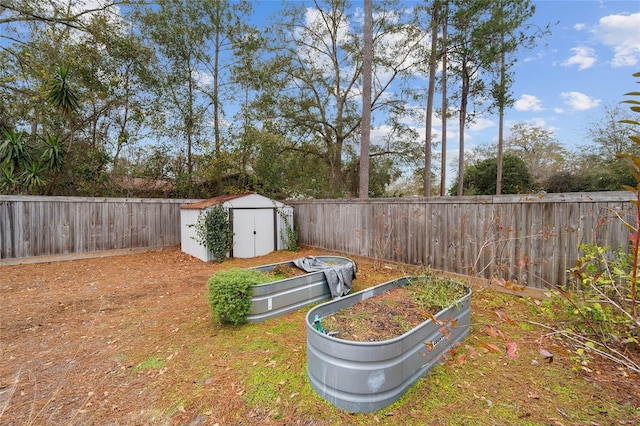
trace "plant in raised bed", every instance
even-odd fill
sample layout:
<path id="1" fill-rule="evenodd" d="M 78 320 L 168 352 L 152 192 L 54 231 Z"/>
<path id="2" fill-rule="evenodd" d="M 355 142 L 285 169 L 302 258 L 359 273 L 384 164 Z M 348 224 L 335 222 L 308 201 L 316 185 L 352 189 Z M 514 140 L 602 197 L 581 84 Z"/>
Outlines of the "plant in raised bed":
<path id="1" fill-rule="evenodd" d="M 253 269 L 232 268 L 228 270 L 216 272 L 208 281 L 208 298 L 214 317 L 221 322 L 235 324 L 244 323 L 251 310 L 252 302 L 253 286 L 281 280 L 295 276 L 304 274 L 303 270 L 285 265 L 277 265 L 271 272 L 263 272 Z"/>
<path id="2" fill-rule="evenodd" d="M 428 272 L 423 275 L 412 277 L 406 285 L 395 288 L 379 296 L 363 300 L 348 308 L 336 312 L 322 320 L 322 325 L 324 329 L 337 335 L 340 339 L 356 341 L 381 341 L 400 336 L 428 319 L 433 319 L 438 312 L 454 304 L 466 295 L 467 291 L 466 287 L 460 282 L 450 278 L 440 277 Z"/>
<path id="3" fill-rule="evenodd" d="M 471 289 L 456 280 L 428 274 L 427 276 L 402 277 L 316 306 L 307 313 L 307 376 L 312 387 L 320 396 L 340 408 L 354 412 L 372 412 L 387 406 L 402 396 L 405 391 L 439 362 L 469 334 Z M 438 290 L 432 286 L 442 286 Z"/>

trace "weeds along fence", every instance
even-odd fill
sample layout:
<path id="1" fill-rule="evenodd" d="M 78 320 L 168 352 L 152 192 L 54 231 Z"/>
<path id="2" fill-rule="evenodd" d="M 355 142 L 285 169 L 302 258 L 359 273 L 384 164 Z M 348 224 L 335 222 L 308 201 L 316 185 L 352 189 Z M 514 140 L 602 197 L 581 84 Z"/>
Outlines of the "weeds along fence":
<path id="1" fill-rule="evenodd" d="M 0 195 L 0 260 L 44 256 L 76 254 L 114 250 L 175 246 L 180 244 L 180 206 L 196 200 L 67 197 L 16 196 Z"/>
<path id="2" fill-rule="evenodd" d="M 567 272 L 580 256 L 579 245 L 593 243 L 614 248 L 629 248 L 628 229 L 623 223 L 635 225 L 634 207 L 630 201 L 633 196 L 630 192 L 598 192 L 588 193 L 415 198 L 352 200 L 290 200 L 286 203 L 293 206 L 301 244 L 384 260 L 427 266 L 440 270 L 485 278 L 493 277 L 536 288 L 545 288 L 545 283 L 567 285 Z"/>

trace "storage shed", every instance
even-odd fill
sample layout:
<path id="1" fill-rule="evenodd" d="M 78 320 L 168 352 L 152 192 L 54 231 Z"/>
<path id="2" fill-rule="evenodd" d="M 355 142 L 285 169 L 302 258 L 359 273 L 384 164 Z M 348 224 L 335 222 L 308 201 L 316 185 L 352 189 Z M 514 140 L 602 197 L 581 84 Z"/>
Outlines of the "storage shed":
<path id="1" fill-rule="evenodd" d="M 293 208 L 275 200 L 253 193 L 234 195 L 225 195 L 181 206 L 181 247 L 182 251 L 204 261 L 209 261 L 214 259 L 212 254 L 196 240 L 197 235 L 195 225 L 200 215 L 220 203 L 229 214 L 230 225 L 234 235 L 230 257 L 249 258 L 264 255 L 273 251 L 286 248 L 287 227 L 293 228 Z"/>

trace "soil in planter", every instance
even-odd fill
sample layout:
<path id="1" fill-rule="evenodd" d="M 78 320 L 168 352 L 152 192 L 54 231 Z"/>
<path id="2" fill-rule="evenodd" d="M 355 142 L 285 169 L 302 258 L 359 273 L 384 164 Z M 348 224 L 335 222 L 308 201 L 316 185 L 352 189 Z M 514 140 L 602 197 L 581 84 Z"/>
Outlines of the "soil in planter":
<path id="1" fill-rule="evenodd" d="M 308 273 L 299 268 L 295 267 L 285 264 L 279 264 L 274 267 L 272 271 L 267 274 L 273 275 L 275 279 L 273 280 L 280 280 L 293 277 L 307 274 Z"/>
<path id="2" fill-rule="evenodd" d="M 322 319 L 320 324 L 328 333 L 336 333 L 335 337 L 345 340 L 362 342 L 381 341 L 388 340 L 402 335 L 424 322 L 443 309 L 456 302 L 466 294 L 463 285 L 452 281 L 442 281 L 442 285 L 421 279 L 404 286 L 395 288 L 377 296 L 361 301 L 350 307 L 336 312 Z"/>

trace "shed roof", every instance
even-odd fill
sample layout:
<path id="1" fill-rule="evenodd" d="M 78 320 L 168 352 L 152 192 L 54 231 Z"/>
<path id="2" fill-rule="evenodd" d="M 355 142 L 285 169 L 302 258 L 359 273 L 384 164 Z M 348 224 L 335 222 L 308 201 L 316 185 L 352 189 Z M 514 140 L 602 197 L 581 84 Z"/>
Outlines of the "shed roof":
<path id="1" fill-rule="evenodd" d="M 282 203 L 252 192 L 250 193 L 227 195 L 223 195 L 212 198 L 181 206 L 181 209 L 198 210 L 202 210 L 218 204 L 223 204 L 229 208 L 283 208 L 287 206 Z M 238 201 L 231 202 L 236 199 Z"/>
<path id="2" fill-rule="evenodd" d="M 234 199 L 244 197 L 253 193 L 246 193 L 244 194 L 232 194 L 223 195 L 212 198 L 205 200 L 181 206 L 181 209 L 204 209 L 208 207 L 223 203 Z"/>

